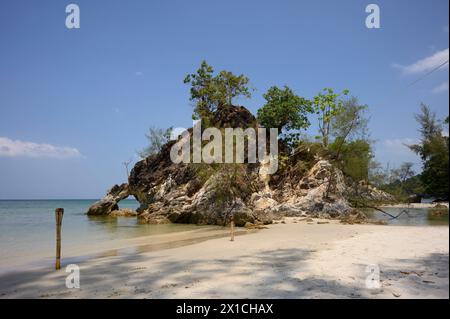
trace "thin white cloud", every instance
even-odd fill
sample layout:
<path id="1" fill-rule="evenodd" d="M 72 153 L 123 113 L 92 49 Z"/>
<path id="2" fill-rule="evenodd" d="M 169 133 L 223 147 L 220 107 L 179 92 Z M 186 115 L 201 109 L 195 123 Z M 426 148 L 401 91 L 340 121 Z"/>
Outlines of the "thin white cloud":
<path id="1" fill-rule="evenodd" d="M 444 26 L 443 30 L 445 33 L 449 33 L 449 26 L 447 25 L 448 26 Z"/>
<path id="2" fill-rule="evenodd" d="M 447 92 L 449 91 L 449 83 L 447 80 L 436 87 L 432 89 L 432 93 L 437 94 Z"/>
<path id="3" fill-rule="evenodd" d="M 430 71 L 449 59 L 449 48 L 437 52 L 432 55 L 418 61 L 412 64 L 405 66 L 397 64 L 392 65 L 395 67 L 402 70 L 406 74 L 415 74 L 422 73 Z M 448 68 L 448 64 L 444 68 Z"/>
<path id="4" fill-rule="evenodd" d="M 144 73 L 141 71 L 136 71 L 135 74 L 137 76 L 142 76 Z"/>
<path id="5" fill-rule="evenodd" d="M 82 156 L 78 149 L 70 147 L 61 147 L 43 143 L 42 144 L 38 143 L 16 140 L 12 140 L 8 138 L 4 137 L 0 137 L 0 157 L 20 157 L 43 158 L 47 158 L 64 159 L 81 157 Z"/>

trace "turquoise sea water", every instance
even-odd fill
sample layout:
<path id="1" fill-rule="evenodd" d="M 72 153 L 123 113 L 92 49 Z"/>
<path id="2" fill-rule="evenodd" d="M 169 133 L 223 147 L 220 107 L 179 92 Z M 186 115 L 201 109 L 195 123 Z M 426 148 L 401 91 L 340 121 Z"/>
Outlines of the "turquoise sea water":
<path id="1" fill-rule="evenodd" d="M 88 247 L 92 249 L 96 247 L 104 247 L 108 244 L 118 240 L 194 229 L 200 226 L 188 225 L 154 225 L 142 224 L 135 218 L 90 217 L 85 214 L 88 207 L 97 200 L 0 200 L 0 271 L 2 266 L 31 261 L 35 259 L 53 257 L 55 248 L 55 208 L 62 207 L 64 211 L 62 227 L 62 241 L 63 253 L 71 251 L 80 247 Z M 139 206 L 136 200 L 127 199 L 120 202 L 120 208 L 130 208 L 135 209 Z"/>

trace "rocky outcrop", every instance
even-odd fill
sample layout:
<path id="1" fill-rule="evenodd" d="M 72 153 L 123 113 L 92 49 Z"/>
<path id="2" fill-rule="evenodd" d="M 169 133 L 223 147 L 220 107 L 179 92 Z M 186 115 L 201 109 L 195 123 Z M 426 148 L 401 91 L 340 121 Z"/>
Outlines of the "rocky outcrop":
<path id="1" fill-rule="evenodd" d="M 324 159 L 316 157 L 307 148 L 305 160 L 296 157 L 290 160 L 289 177 L 282 174 L 270 175 L 264 174 L 264 165 L 254 164 L 241 164 L 242 174 L 246 178 L 240 183 L 244 186 L 235 193 L 232 200 L 223 198 L 223 191 L 219 187 L 224 179 L 223 171 L 211 169 L 206 175 L 198 164 L 174 164 L 170 158 L 170 150 L 175 142 L 171 141 L 162 147 L 161 151 L 138 162 L 130 173 L 128 184 L 115 185 L 102 200 L 94 204 L 89 210 L 88 215 L 121 215 L 120 211 L 111 213 L 118 210 L 118 201 L 132 195 L 139 201 L 140 206 L 137 210 L 137 217 L 144 222 L 153 224 L 170 223 L 210 224 L 223 225 L 229 221 L 230 214 L 234 215 L 234 221 L 237 226 L 267 224 L 283 216 L 306 216 L 326 218 L 341 218 L 348 215 L 357 216 L 347 200 L 347 189 L 343 173 Z M 249 111 L 242 107 L 231 107 L 218 110 L 215 115 L 212 124 L 221 127 L 239 127 L 243 128 L 254 126 L 256 121 Z M 388 196 L 371 187 L 370 193 L 377 197 Z"/>
<path id="2" fill-rule="evenodd" d="M 160 153 L 157 157 L 151 157 L 137 163 L 130 176 L 129 194 L 134 195 L 141 204 L 138 210 L 138 218 L 145 222 L 154 224 L 171 223 L 209 224 L 224 225 L 227 221 L 227 213 L 232 212 L 237 226 L 243 226 L 247 222 L 257 224 L 269 224 L 273 219 L 285 216 L 314 216 L 324 218 L 336 218 L 344 215 L 351 211 L 351 207 L 345 197 L 345 184 L 342 172 L 336 169 L 326 160 L 319 160 L 296 185 L 292 186 L 287 183 L 272 190 L 258 177 L 257 167 L 254 174 L 255 183 L 259 188 L 249 196 L 237 197 L 234 202 L 223 204 L 218 201 L 214 185 L 221 180 L 219 176 L 213 174 L 203 185 L 199 180 L 194 169 L 186 164 L 176 165 L 163 160 Z M 104 199 L 96 203 L 90 210 L 90 215 L 105 215 L 116 209 L 116 204 L 121 196 L 113 196 L 114 192 L 110 191 Z"/>
<path id="3" fill-rule="evenodd" d="M 371 185 L 367 186 L 366 196 L 371 200 L 377 202 L 395 202 L 396 198 L 392 195 L 375 187 Z"/>
<path id="4" fill-rule="evenodd" d="M 178 164 L 174 164 L 170 158 L 170 150 L 175 142 L 171 141 L 163 146 L 160 152 L 136 163 L 129 176 L 129 186 L 130 192 L 134 195 L 141 205 L 138 210 L 139 213 L 143 213 L 147 209 L 150 204 L 160 201 L 166 201 L 173 199 L 173 195 L 169 198 L 165 198 L 168 192 L 173 190 L 175 185 L 184 185 L 190 183 L 189 186 L 195 188 L 186 190 L 189 194 L 196 191 L 195 181 L 196 177 L 194 172 L 191 166 L 182 163 Z"/>
<path id="5" fill-rule="evenodd" d="M 362 181 L 356 184 L 349 188 L 349 193 L 348 195 L 354 198 L 358 198 L 360 202 L 361 201 L 376 203 L 389 203 L 396 202 L 396 198 L 392 195 L 369 184 L 364 181 Z"/>
<path id="6" fill-rule="evenodd" d="M 295 188 L 281 188 L 281 190 L 267 190 L 265 183 L 260 183 L 260 191 L 252 193 L 249 198 L 237 198 L 232 204 L 222 205 L 218 202 L 213 185 L 217 180 L 217 176 L 213 175 L 199 190 L 190 195 L 189 191 L 192 181 L 180 184 L 170 175 L 163 183 L 149 190 L 146 197 L 153 198 L 151 202 L 138 217 L 149 223 L 167 223 L 222 224 L 226 223 L 226 216 L 228 211 L 232 211 L 236 225 L 243 226 L 246 222 L 268 224 L 275 218 L 285 216 L 302 216 L 307 215 L 325 218 L 335 218 L 346 214 L 352 209 L 344 196 L 345 188 L 344 179 L 340 170 L 334 170 L 331 164 L 324 160 L 319 160 Z"/>
<path id="7" fill-rule="evenodd" d="M 275 206 L 271 209 L 273 214 L 279 217 L 284 216 L 301 216 L 306 215 L 315 216 L 323 218 L 335 218 L 344 215 L 352 209 L 345 197 L 345 191 L 346 189 L 343 175 L 341 171 L 333 167 L 328 161 L 322 159 L 317 161 L 314 165 L 300 181 L 298 184 L 291 188 L 287 187 L 283 188 L 279 196 L 281 204 Z"/>
<path id="8" fill-rule="evenodd" d="M 259 219 L 249 206 L 247 198 L 239 197 L 229 203 L 221 203 L 216 193 L 216 184 L 220 182 L 220 173 L 213 174 L 204 182 L 193 164 L 174 164 L 170 159 L 170 150 L 175 142 L 171 141 L 163 147 L 160 152 L 137 163 L 130 174 L 129 183 L 131 192 L 141 204 L 138 210 L 139 218 L 145 222 L 154 224 L 169 223 L 215 224 L 222 225 L 226 223 L 228 213 L 232 211 L 236 225 L 243 226 L 246 222 L 262 221 L 269 222 L 263 218 Z M 256 118 L 244 107 L 220 108 L 215 114 L 211 124 L 221 127 L 245 128 L 256 124 Z M 248 172 L 258 169 L 256 165 L 248 164 Z"/>
<path id="9" fill-rule="evenodd" d="M 231 107 L 219 108 L 215 113 L 211 123 L 216 127 L 225 128 L 223 127 L 238 128 L 256 127 L 256 119 L 251 112 L 248 111 L 245 107 L 241 106 L 233 106 Z"/>
<path id="10" fill-rule="evenodd" d="M 219 177 L 213 174 L 197 191 L 192 194 L 192 183 L 197 183 L 197 181 L 190 181 L 186 183 L 178 184 L 175 179 L 170 175 L 164 183 L 150 190 L 152 201 L 139 216 L 142 219 L 148 223 L 153 223 L 157 224 L 170 222 L 175 223 L 210 224 L 223 225 L 227 222 L 227 214 L 233 212 L 236 226 L 242 226 L 248 221 L 262 220 L 256 216 L 242 198 L 238 197 L 231 203 L 221 203 L 218 199 L 215 188 L 215 183 L 219 182 Z"/>
<path id="11" fill-rule="evenodd" d="M 110 215 L 112 211 L 116 211 L 119 210 L 118 202 L 130 196 L 128 184 L 125 183 L 120 185 L 115 185 L 108 191 L 106 196 L 102 199 L 93 204 L 88 210 L 87 214 L 93 216 Z"/>

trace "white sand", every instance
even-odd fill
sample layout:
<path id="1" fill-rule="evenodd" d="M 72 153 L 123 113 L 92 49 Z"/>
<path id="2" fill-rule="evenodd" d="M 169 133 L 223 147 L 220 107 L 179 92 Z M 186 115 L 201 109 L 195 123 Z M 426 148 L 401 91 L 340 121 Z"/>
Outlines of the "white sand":
<path id="1" fill-rule="evenodd" d="M 168 249 L 159 243 L 155 250 L 138 253 L 132 250 L 117 255 L 80 262 L 81 289 L 67 289 L 65 285 L 66 272 L 62 271 L 31 270 L 0 275 L 0 298 L 7 298 L 245 298 L 449 298 L 449 226 L 422 227 L 412 226 L 340 225 L 335 222 L 328 224 L 309 223 L 305 221 L 295 222 L 296 218 L 286 218 L 286 224 L 272 225 L 267 229 L 236 237 L 233 243 L 227 238 L 218 238 Z M 380 269 L 380 288 L 370 289 L 366 288 L 366 266 L 375 263 Z"/>

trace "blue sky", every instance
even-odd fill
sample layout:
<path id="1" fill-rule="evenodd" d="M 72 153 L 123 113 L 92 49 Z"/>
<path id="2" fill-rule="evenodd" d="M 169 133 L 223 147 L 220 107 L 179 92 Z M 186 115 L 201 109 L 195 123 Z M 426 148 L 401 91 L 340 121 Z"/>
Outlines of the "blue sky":
<path id="1" fill-rule="evenodd" d="M 370 108 L 372 138 L 376 140 L 376 160 L 396 166 L 405 160 L 419 163 L 419 159 L 401 144 L 419 138 L 413 114 L 418 111 L 420 102 L 427 103 L 441 118 L 448 114 L 448 65 L 408 88 L 408 84 L 421 77 L 441 60 L 448 59 L 448 0 L 398 1 L 234 1 L 137 1 L 71 1 L 79 5 L 81 12 L 81 28 L 68 30 L 65 26 L 65 8 L 69 1 L 38 1 L 6 0 L 0 2 L 0 146 L 7 146 L 10 152 L 0 151 L 0 199 L 17 198 L 99 198 L 112 184 L 127 180 L 122 162 L 134 156 L 147 143 L 144 134 L 150 126 L 167 127 L 190 127 L 192 108 L 188 100 L 188 87 L 181 82 L 186 74 L 195 70 L 203 58 L 218 70 L 224 69 L 247 75 L 257 90 L 252 99 L 239 101 L 254 113 L 264 102 L 262 95 L 271 85 L 288 85 L 300 95 L 312 98 L 322 87 L 347 88 Z M 365 6 L 370 3 L 379 4 L 381 11 L 381 29 L 365 28 Z M 314 122 L 308 133 L 313 134 L 317 127 Z"/>

